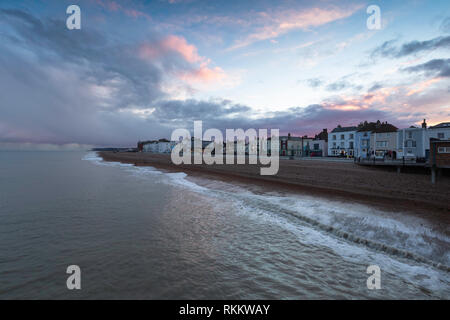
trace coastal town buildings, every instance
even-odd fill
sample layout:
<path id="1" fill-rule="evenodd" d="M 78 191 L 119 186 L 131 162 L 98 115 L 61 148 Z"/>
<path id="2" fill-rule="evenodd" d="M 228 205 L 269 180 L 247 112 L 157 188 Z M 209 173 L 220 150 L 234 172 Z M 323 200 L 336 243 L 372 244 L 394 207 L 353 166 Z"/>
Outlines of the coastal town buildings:
<path id="1" fill-rule="evenodd" d="M 158 140 L 142 141 L 138 142 L 137 146 L 137 150 L 141 152 L 163 153 L 170 153 L 175 145 L 176 145 L 176 141 L 170 141 L 166 139 L 160 139 Z"/>
<path id="2" fill-rule="evenodd" d="M 345 127 L 339 125 L 330 132 L 328 140 L 328 156 L 332 156 L 337 157 L 337 156 L 350 157 L 354 157 L 355 140 L 355 136 L 357 131 L 357 127 L 353 126 Z"/>
<path id="3" fill-rule="evenodd" d="M 343 127 L 339 125 L 329 133 L 326 128 L 314 137 L 289 135 L 279 137 L 279 155 L 293 158 L 306 157 L 354 157 L 359 161 L 366 159 L 409 160 L 425 163 L 430 157 L 430 140 L 437 140 L 446 141 L 450 140 L 450 122 L 444 122 L 428 128 L 425 119 L 420 127 L 412 126 L 408 128 L 398 129 L 393 125 L 386 122 L 364 122 L 356 126 Z M 137 151 L 159 153 L 170 153 L 177 142 L 164 139 L 143 141 L 138 142 Z M 261 146 L 259 138 L 254 145 L 245 140 L 240 144 L 236 141 L 227 143 L 232 144 L 235 155 L 239 145 L 243 146 L 245 154 L 259 154 Z M 191 148 L 194 153 L 194 145 L 201 146 L 197 152 L 202 152 L 212 141 L 198 141 L 197 145 L 191 137 Z M 263 152 L 271 155 L 271 141 L 270 136 L 263 144 Z M 227 142 L 217 142 L 216 148 L 222 147 L 225 155 Z"/>

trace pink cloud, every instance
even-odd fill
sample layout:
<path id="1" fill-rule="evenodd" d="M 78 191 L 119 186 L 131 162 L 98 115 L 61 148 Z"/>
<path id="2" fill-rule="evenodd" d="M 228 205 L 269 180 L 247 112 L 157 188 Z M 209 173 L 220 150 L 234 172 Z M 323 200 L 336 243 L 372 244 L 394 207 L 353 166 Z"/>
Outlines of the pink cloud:
<path id="1" fill-rule="evenodd" d="M 344 8 L 333 7 L 327 8 L 313 8 L 294 11 L 296 10 L 288 10 L 277 12 L 263 12 L 259 13 L 259 17 L 262 21 L 263 26 L 251 33 L 245 38 L 236 42 L 230 49 L 235 49 L 247 46 L 257 41 L 273 39 L 290 31 L 297 29 L 307 30 L 312 27 L 316 27 L 322 25 L 338 20 L 346 18 L 350 16 L 363 7 L 359 5 L 353 7 L 344 9 Z"/>
<path id="2" fill-rule="evenodd" d="M 191 71 L 179 74 L 179 78 L 191 84 L 199 82 L 203 82 L 207 83 L 219 81 L 225 79 L 226 75 L 224 71 L 219 67 L 210 68 L 204 63 L 197 68 Z"/>
<path id="3" fill-rule="evenodd" d="M 192 63 L 196 63 L 201 61 L 205 59 L 198 55 L 197 48 L 193 45 L 188 44 L 186 40 L 182 37 L 177 36 L 173 35 L 170 35 L 165 38 L 155 43 L 146 44 L 142 45 L 139 51 L 141 58 L 148 59 L 153 59 L 158 58 L 170 52 L 175 52 L 182 56 L 187 62 Z"/>
<path id="4" fill-rule="evenodd" d="M 143 44 L 139 49 L 139 56 L 143 59 L 153 63 L 156 60 L 161 59 L 171 53 L 177 53 L 183 60 L 189 64 L 189 67 L 178 70 L 175 73 L 178 78 L 188 83 L 209 82 L 213 82 L 222 80 L 226 78 L 226 73 L 219 67 L 209 67 L 211 61 L 208 59 L 199 55 L 198 50 L 194 45 L 190 44 L 182 37 L 174 35 L 170 35 L 156 42 Z"/>

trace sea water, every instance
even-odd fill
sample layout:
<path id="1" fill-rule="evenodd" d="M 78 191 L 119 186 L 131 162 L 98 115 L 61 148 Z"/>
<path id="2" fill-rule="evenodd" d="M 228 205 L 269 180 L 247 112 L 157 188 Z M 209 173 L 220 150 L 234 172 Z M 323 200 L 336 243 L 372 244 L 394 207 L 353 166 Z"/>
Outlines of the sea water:
<path id="1" fill-rule="evenodd" d="M 250 299 L 435 299 L 450 298 L 450 240 L 448 235 L 428 221 L 396 212 L 383 211 L 358 204 L 302 195 L 283 195 L 276 192 L 254 194 L 244 187 L 221 182 L 192 180 L 183 173 L 167 173 L 153 168 L 105 162 L 94 153 L 66 152 L 0 152 L 0 299 Z M 72 264 L 81 268 L 81 290 L 67 290 L 67 268 Z M 378 265 L 381 271 L 381 289 L 368 290 L 366 269 L 370 265 Z"/>

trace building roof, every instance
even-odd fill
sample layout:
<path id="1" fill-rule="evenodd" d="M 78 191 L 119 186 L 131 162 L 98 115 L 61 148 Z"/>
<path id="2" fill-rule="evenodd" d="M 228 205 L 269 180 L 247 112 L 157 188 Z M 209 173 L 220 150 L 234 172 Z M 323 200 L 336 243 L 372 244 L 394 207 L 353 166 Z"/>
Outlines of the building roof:
<path id="1" fill-rule="evenodd" d="M 356 131 L 357 129 L 357 127 L 355 126 L 343 127 L 342 128 L 339 124 L 338 127 L 337 127 L 331 131 L 332 133 L 345 132 L 352 131 Z"/>
<path id="2" fill-rule="evenodd" d="M 399 129 L 398 128 L 386 122 L 382 122 L 378 121 L 376 122 L 372 122 L 368 123 L 366 122 L 359 126 L 358 127 L 358 132 L 373 132 L 378 133 L 391 132 L 395 132 Z"/>
<path id="3" fill-rule="evenodd" d="M 450 128 L 450 122 L 444 122 L 442 123 L 441 123 L 437 125 L 429 127 L 429 129 L 433 129 L 446 128 Z"/>
<path id="4" fill-rule="evenodd" d="M 314 139 L 317 140 L 323 140 L 328 141 L 328 134 L 327 129 L 323 129 L 323 131 L 318 134 L 316 134 Z"/>
<path id="5" fill-rule="evenodd" d="M 158 141 L 154 140 L 149 140 L 145 141 L 141 141 L 140 143 L 143 145 L 148 144 L 155 143 Z"/>
<path id="6" fill-rule="evenodd" d="M 376 128 L 377 123 L 371 122 L 369 123 L 365 123 L 361 126 L 359 126 L 357 131 L 360 132 L 367 132 L 375 130 Z"/>
<path id="7" fill-rule="evenodd" d="M 379 133 L 396 132 L 397 132 L 398 128 L 390 124 L 386 123 L 383 123 L 374 130 L 371 132 Z"/>

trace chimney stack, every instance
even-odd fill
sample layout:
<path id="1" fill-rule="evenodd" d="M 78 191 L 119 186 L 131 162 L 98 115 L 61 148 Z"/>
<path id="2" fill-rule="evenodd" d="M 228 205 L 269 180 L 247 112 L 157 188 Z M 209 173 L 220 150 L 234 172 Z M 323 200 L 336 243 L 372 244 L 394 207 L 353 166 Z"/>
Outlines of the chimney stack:
<path id="1" fill-rule="evenodd" d="M 426 119 L 425 118 L 422 124 L 422 128 L 426 129 L 427 127 Z"/>

